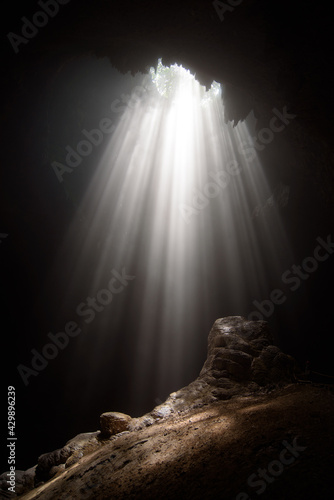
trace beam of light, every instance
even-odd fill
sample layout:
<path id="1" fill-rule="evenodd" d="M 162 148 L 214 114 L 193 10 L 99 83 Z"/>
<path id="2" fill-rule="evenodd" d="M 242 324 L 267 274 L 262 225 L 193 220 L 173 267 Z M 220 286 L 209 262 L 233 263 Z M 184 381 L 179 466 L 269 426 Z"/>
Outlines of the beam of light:
<path id="1" fill-rule="evenodd" d="M 87 217 L 87 234 L 78 234 L 78 223 L 74 219 L 67 243 L 74 256 L 68 295 L 73 294 L 84 274 L 86 282 L 84 296 L 93 295 L 108 282 L 111 268 L 123 269 L 136 277 L 127 300 L 124 295 L 115 297 L 113 309 L 97 315 L 91 327 L 94 343 L 91 354 L 91 367 L 97 367 L 104 350 L 108 348 L 111 356 L 121 338 L 109 339 L 113 324 L 117 321 L 123 322 L 125 328 L 132 331 L 129 352 L 133 390 L 139 400 L 149 388 L 157 397 L 186 384 L 197 354 L 198 328 L 208 320 L 213 309 L 220 315 L 247 314 L 246 305 L 265 288 L 267 276 L 265 263 L 268 257 L 273 267 L 279 266 L 279 257 L 282 247 L 289 248 L 277 213 L 274 224 L 264 224 L 260 232 L 255 228 L 251 215 L 255 206 L 268 197 L 269 189 L 263 170 L 257 158 L 250 163 L 238 151 L 240 143 L 250 137 L 245 122 L 234 127 L 225 123 L 221 86 L 215 82 L 208 91 L 198 83 L 193 75 L 181 66 L 164 67 L 160 61 L 156 69 L 150 71 L 150 85 L 135 107 L 126 109 L 113 135 L 82 202 L 82 211 Z M 234 170 L 227 172 L 227 165 L 234 165 Z"/>

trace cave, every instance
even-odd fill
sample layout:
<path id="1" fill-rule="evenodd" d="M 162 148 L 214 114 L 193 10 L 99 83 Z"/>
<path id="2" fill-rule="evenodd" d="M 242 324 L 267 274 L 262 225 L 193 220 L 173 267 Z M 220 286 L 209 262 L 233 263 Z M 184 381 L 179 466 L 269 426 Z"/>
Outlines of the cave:
<path id="1" fill-rule="evenodd" d="M 16 439 L 0 471 L 4 475 L 15 464 L 17 494 L 33 498 L 205 498 L 325 498 L 330 495 L 330 480 L 334 378 L 331 347 L 334 260 L 332 119 L 333 97 L 331 15 L 326 5 L 257 0 L 159 2 L 132 0 L 124 4 L 116 1 L 43 0 L 18 2 L 2 18 L 3 155 L 0 238 L 4 352 L 3 375 L 8 391 L 8 440 Z M 77 466 L 82 471 L 95 452 L 101 459 L 87 483 L 78 480 Z M 195 431 L 207 428 L 210 450 L 196 447 Z M 120 449 L 113 481 L 103 463 L 109 464 L 113 446 Z M 251 461 L 271 467 L 271 477 L 260 478 Z M 6 476 L 1 476 L 1 494 L 11 499 Z M 71 474 L 73 490 L 65 490 L 64 471 Z M 296 460 L 284 463 L 286 451 L 293 446 Z M 224 478 L 217 478 L 217 459 L 226 470 Z M 182 439 L 195 453 L 182 454 Z M 35 466 L 33 480 L 22 472 Z M 119 430 L 107 429 L 116 420 Z"/>

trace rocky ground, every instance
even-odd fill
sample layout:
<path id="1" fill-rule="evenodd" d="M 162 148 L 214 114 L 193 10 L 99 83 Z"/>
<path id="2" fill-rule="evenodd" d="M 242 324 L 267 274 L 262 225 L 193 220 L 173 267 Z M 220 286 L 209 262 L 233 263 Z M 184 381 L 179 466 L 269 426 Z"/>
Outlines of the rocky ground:
<path id="1" fill-rule="evenodd" d="M 223 499 L 248 500 L 260 497 L 264 499 L 324 499 L 333 497 L 332 469 L 334 461 L 333 433 L 334 401 L 333 386 L 295 379 L 295 370 L 291 370 L 292 359 L 270 344 L 270 335 L 265 322 L 251 322 L 239 317 L 230 317 L 216 321 L 209 335 L 208 357 L 198 378 L 190 385 L 173 394 L 161 405 L 148 414 L 136 419 L 117 413 L 106 413 L 101 416 L 101 429 L 96 432 L 79 435 L 61 449 L 41 456 L 36 467 L 18 475 L 17 492 L 22 499 L 99 499 Z M 3 483 L 3 499 L 7 497 Z"/>

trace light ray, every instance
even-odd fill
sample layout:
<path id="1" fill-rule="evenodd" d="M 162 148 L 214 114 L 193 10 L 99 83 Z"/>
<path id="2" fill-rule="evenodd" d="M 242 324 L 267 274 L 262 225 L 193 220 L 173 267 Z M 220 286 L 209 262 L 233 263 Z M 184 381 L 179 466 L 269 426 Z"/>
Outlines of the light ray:
<path id="1" fill-rule="evenodd" d="M 77 261 L 73 274 L 73 286 L 80 282 L 79 275 L 91 269 L 90 287 L 84 294 L 93 294 L 105 284 L 112 268 L 123 269 L 136 276 L 131 294 L 133 309 L 127 305 L 124 297 L 118 296 L 113 300 L 119 302 L 112 311 L 98 315 L 92 326 L 95 332 L 106 331 L 97 335 L 95 353 L 97 365 L 117 308 L 125 307 L 123 314 L 127 317 L 136 314 L 131 320 L 133 332 L 133 390 L 140 400 L 149 386 L 154 389 L 157 396 L 178 388 L 187 378 L 198 340 L 193 335 L 203 318 L 210 318 L 213 303 L 217 305 L 221 315 L 246 313 L 250 298 L 254 298 L 267 287 L 267 271 L 263 256 L 267 253 L 273 266 L 278 262 L 279 248 L 288 246 L 279 218 L 276 213 L 276 226 L 264 225 L 260 234 L 255 228 L 251 217 L 253 205 L 270 190 L 257 156 L 250 164 L 239 151 L 239 144 L 250 135 L 244 122 L 234 127 L 225 123 L 221 86 L 215 82 L 207 92 L 186 69 L 176 65 L 166 68 L 159 62 L 156 70 L 151 69 L 152 86 L 135 107 L 126 109 L 104 155 L 82 203 L 83 210 L 88 216 L 89 231 L 80 242 L 74 242 L 70 235 L 67 244 L 76 250 Z M 103 235 L 104 247 L 97 253 L 95 243 Z"/>

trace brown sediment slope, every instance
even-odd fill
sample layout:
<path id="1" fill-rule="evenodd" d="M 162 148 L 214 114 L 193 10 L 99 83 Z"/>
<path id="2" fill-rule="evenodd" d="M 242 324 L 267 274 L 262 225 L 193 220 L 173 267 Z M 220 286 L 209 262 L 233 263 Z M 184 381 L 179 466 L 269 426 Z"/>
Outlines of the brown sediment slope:
<path id="1" fill-rule="evenodd" d="M 158 499 L 245 499 L 249 498 L 292 499 L 328 499 L 333 489 L 332 471 L 334 460 L 333 436 L 334 396 L 327 388 L 293 384 L 267 395 L 237 397 L 227 401 L 214 403 L 181 415 L 171 416 L 166 420 L 141 430 L 123 434 L 65 471 L 61 475 L 26 495 L 24 499 Z M 283 441 L 295 447 L 295 457 L 289 451 L 281 455 L 285 445 Z M 268 479 L 259 477 L 259 469 L 266 470 Z M 291 464 L 279 465 L 280 458 Z M 251 475 L 251 485 L 246 484 Z"/>
<path id="2" fill-rule="evenodd" d="M 132 418 L 115 413 L 104 414 L 101 420 L 101 431 L 77 436 L 61 449 L 41 456 L 33 473 L 36 488 L 22 495 L 21 499 L 99 499 L 226 499 L 247 500 L 259 497 L 265 499 L 331 499 L 333 491 L 332 470 L 334 462 L 333 434 L 334 412 L 333 386 L 308 383 L 296 380 L 293 367 L 293 359 L 273 345 L 267 323 L 260 321 L 248 321 L 240 317 L 229 317 L 217 320 L 211 329 L 208 339 L 208 356 L 199 377 L 189 385 L 170 395 L 167 400 L 142 418 Z"/>

